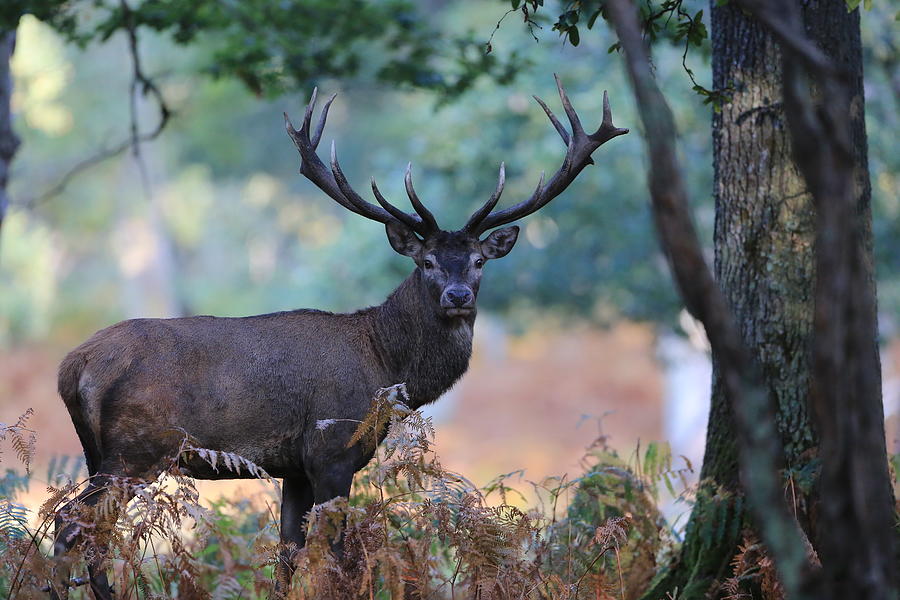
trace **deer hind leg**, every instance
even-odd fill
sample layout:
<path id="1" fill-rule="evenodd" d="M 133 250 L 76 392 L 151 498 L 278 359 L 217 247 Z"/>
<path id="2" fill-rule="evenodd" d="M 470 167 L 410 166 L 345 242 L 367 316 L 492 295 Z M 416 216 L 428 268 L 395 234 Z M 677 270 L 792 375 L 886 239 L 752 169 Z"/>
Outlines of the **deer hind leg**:
<path id="1" fill-rule="evenodd" d="M 313 505 L 313 489 L 311 483 L 305 475 L 293 477 L 285 477 L 282 486 L 282 494 L 280 536 L 282 545 L 275 571 L 275 591 L 273 597 L 278 599 L 286 597 L 290 589 L 291 580 L 295 569 L 295 560 L 297 552 L 305 545 L 306 537 L 306 528 L 305 517 Z"/>
<path id="2" fill-rule="evenodd" d="M 121 509 L 129 501 L 132 494 L 128 491 L 105 511 L 103 503 L 109 495 L 110 479 L 107 475 L 95 474 L 91 478 L 86 489 L 56 513 L 55 522 L 54 557 L 62 557 L 86 537 L 84 530 L 84 517 L 81 507 L 94 507 L 91 539 L 88 569 L 90 587 L 96 600 L 112 600 L 113 593 L 103 564 L 109 547 L 102 539 L 115 524 Z M 70 569 L 64 561 L 54 574 L 54 579 L 51 583 L 51 599 L 67 598 L 70 581 Z"/>
<path id="3" fill-rule="evenodd" d="M 95 474 L 91 479 L 85 489 L 73 500 L 61 508 L 55 515 L 54 556 L 58 559 L 64 557 L 82 539 L 81 531 L 82 527 L 78 522 L 79 507 L 84 506 L 88 507 L 95 506 L 103 499 L 106 493 L 105 487 Z M 51 583 L 51 599 L 67 598 L 70 584 L 70 569 L 68 564 L 57 560 L 57 566 L 54 570 L 54 579 Z"/>

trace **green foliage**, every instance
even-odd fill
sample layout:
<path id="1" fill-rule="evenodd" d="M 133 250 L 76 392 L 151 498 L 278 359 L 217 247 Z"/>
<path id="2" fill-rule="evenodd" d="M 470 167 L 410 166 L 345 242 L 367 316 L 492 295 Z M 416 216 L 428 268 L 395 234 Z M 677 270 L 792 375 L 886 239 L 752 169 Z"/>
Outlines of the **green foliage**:
<path id="1" fill-rule="evenodd" d="M 164 38 L 148 36 L 143 42 L 146 72 L 170 71 L 159 83 L 177 114 L 162 138 L 142 148 L 150 167 L 152 201 L 148 203 L 134 186 L 132 158 L 114 160 L 72 182 L 64 197 L 29 205 L 35 182 L 52 181 L 56 173 L 108 139 L 127 137 L 127 106 L 117 94 L 96 95 L 97 81 L 112 90 L 128 88 L 128 61 L 119 40 L 81 52 L 63 46 L 52 73 L 74 73 L 53 108 L 73 115 L 71 129 L 52 135 L 39 129 L 41 114 L 18 124 L 24 142 L 12 183 L 13 205 L 6 225 L 17 233 L 0 236 L 0 274 L 14 291 L 0 299 L 17 307 L 0 318 L 6 343 L 64 332 L 81 336 L 123 317 L 166 314 L 150 301 L 170 287 L 188 313 L 236 315 L 304 307 L 345 311 L 380 302 L 414 267 L 410 261 L 391 252 L 380 227 L 343 210 L 297 174 L 297 157 L 282 127 L 281 111 L 294 115 L 304 101 L 294 96 L 277 101 L 256 99 L 233 80 L 209 81 L 193 76 L 199 46 L 187 54 Z M 514 89 L 483 79 L 477 90 L 436 108 L 434 96 L 328 84 L 320 93 L 340 92 L 324 137 L 336 140 L 344 170 L 356 188 L 364 192 L 369 175 L 375 175 L 388 199 L 404 205 L 403 168 L 412 159 L 417 191 L 446 228 L 457 228 L 491 191 L 501 159 L 507 163 L 507 186 L 501 203 L 513 204 L 530 194 L 541 170 L 555 170 L 566 149 L 530 93 L 538 94 L 559 111 L 551 71 L 564 66 L 561 74 L 583 118 L 600 121 L 602 89 L 590 83 L 595 67 L 563 55 L 537 54 L 534 67 L 523 70 Z M 541 312 L 608 322 L 620 316 L 665 320 L 679 309 L 656 245 L 640 179 L 633 174 L 642 152 L 637 135 L 615 139 L 562 197 L 522 223 L 521 239 L 511 256 L 491 264 L 478 301 L 484 310 L 509 314 L 522 324 Z M 598 61 L 616 116 L 625 126 L 636 121 L 613 57 Z M 685 143 L 692 154 L 708 144 L 700 103 L 690 99 L 675 108 L 686 124 Z M 168 237 L 175 263 L 170 280 L 140 293 L 159 256 L 152 248 Z M 485 18 L 490 4 L 475 12 L 468 6 L 442 16 L 463 31 Z M 532 40 L 499 32 L 497 53 L 524 51 L 535 45 Z M 591 56 L 606 44 L 592 35 L 574 53 Z M 692 161 L 691 174 L 699 188 L 707 178 L 703 160 Z M 659 63 L 677 66 L 678 54 L 666 50 Z M 19 40 L 24 53 L 35 25 L 31 22 Z M 35 64 L 35 79 L 49 69 Z M 152 205 L 162 219 L 149 220 Z M 699 224 L 711 226 L 710 213 Z M 31 89 L 24 77 L 19 90 Z"/>
<path id="2" fill-rule="evenodd" d="M 848 11 L 856 10 L 862 3 L 865 10 L 871 10 L 873 7 L 873 0 L 846 0 L 846 3 Z"/>
<path id="3" fill-rule="evenodd" d="M 34 64 L 15 73 L 22 101 L 16 127 L 24 142 L 11 174 L 12 205 L 0 241 L 0 344 L 53 336 L 69 345 L 100 327 L 125 317 L 170 315 L 173 304 L 188 313 L 238 315 L 304 307 L 345 311 L 380 302 L 411 271 L 412 262 L 391 252 L 381 228 L 343 210 L 297 175 L 297 157 L 282 127 L 281 111 L 299 112 L 310 89 L 275 100 L 256 97 L 232 77 L 213 81 L 196 75 L 216 50 L 213 33 L 188 47 L 141 27 L 145 72 L 154 74 L 176 114 L 162 138 L 142 146 L 151 181 L 149 202 L 134 182 L 138 179 L 131 157 L 111 161 L 72 181 L 62 198 L 35 200 L 47 183 L 112 140 L 127 139 L 130 63 L 120 35 L 80 52 L 34 21 L 25 20 L 20 30 L 19 48 Z M 511 27 L 497 31 L 492 54 L 528 56 L 513 87 L 481 78 L 470 92 L 438 105 L 434 94 L 390 91 L 362 84 L 364 72 L 351 83 L 323 82 L 320 93 L 340 92 L 323 144 L 335 138 L 346 174 L 360 192 L 373 174 L 390 200 L 404 205 L 403 168 L 412 159 L 416 189 L 445 227 L 456 228 L 491 193 L 501 159 L 507 164 L 507 186 L 501 203 L 513 203 L 529 196 L 541 171 L 555 171 L 565 149 L 530 94 L 537 94 L 558 110 L 551 72 L 559 72 L 586 124 L 600 119 L 602 90 L 608 88 L 616 121 L 631 128 L 638 122 L 617 57 L 604 55 L 614 38 L 598 25 L 574 47 L 557 45 L 549 25 L 534 30 L 542 45 Z M 521 223 L 523 234 L 511 255 L 490 265 L 478 302 L 484 312 L 502 314 L 514 329 L 545 315 L 607 323 L 619 318 L 672 322 L 680 307 L 654 237 L 640 165 L 644 159 L 638 130 L 600 149 L 597 159 L 561 197 Z M 885 315 L 900 314 L 900 286 L 896 259 L 900 228 L 900 166 L 890 126 L 899 114 L 890 81 L 897 64 L 891 33 L 893 11 L 877 3 L 862 21 L 866 61 L 868 134 L 880 307 Z M 683 38 L 677 48 L 665 42 L 654 47 L 655 73 L 675 112 L 689 188 L 695 191 L 694 213 L 703 239 L 710 245 L 713 222 L 711 153 L 705 97 L 684 93 Z M 422 16 L 422 24 L 443 28 L 449 40 L 481 27 L 486 38 L 503 4 L 454 3 Z M 52 130 L 43 124 L 62 113 L 70 126 Z M 174 264 L 166 277 L 161 258 L 168 242 Z M 694 66 L 699 84 L 709 89 L 709 74 Z M 701 60 L 703 48 L 693 47 L 688 64 Z M 50 86 L 59 91 L 52 99 L 39 95 Z M 178 302 L 157 301 L 166 289 Z M 693 18 L 701 6 L 684 4 Z M 538 24 L 549 7 L 532 16 Z"/>
<path id="4" fill-rule="evenodd" d="M 694 72 L 687 64 L 688 51 L 693 48 L 708 56 L 708 31 L 703 21 L 703 9 L 689 11 L 685 5 L 691 3 L 684 0 L 652 0 L 645 3 L 639 3 L 639 8 L 643 33 L 652 44 L 660 40 L 668 40 L 674 45 L 683 47 L 682 60 L 682 68 L 692 81 L 692 89 L 703 98 L 704 104 L 709 104 L 717 109 L 730 100 L 731 89 L 714 90 L 707 88 L 697 82 Z M 581 41 L 579 22 L 588 29 L 592 29 L 599 18 L 607 19 L 605 6 L 601 0 L 574 0 L 563 3 L 565 8 L 551 28 L 574 46 L 578 46 Z M 536 5 L 532 7 L 523 6 L 521 10 L 528 14 L 537 10 Z M 620 47 L 618 41 L 608 47 L 608 52 L 618 51 Z"/>
<path id="5" fill-rule="evenodd" d="M 0 549 L 5 545 L 2 538 L 17 539 L 24 537 L 27 533 L 27 525 L 28 511 L 27 507 L 12 500 L 10 498 L 0 497 Z M 9 469 L 7 475 L 4 479 L 4 485 L 10 477 L 16 475 Z"/>
<path id="6" fill-rule="evenodd" d="M 307 0 L 222 2 L 218 0 L 140 0 L 131 4 L 117 0 L 94 0 L 90 7 L 56 0 L 16 0 L 0 12 L 0 27 L 15 27 L 21 15 L 30 14 L 54 27 L 69 40 L 83 47 L 93 42 L 104 43 L 117 33 L 149 31 L 169 35 L 174 44 L 204 48 L 198 71 L 216 78 L 236 78 L 254 93 L 275 96 L 299 89 L 306 89 L 325 78 L 346 78 L 364 74 L 388 84 L 432 89 L 451 96 L 467 89 L 485 73 L 508 82 L 522 63 L 514 54 L 506 63 L 481 51 L 481 43 L 470 33 L 449 37 L 430 25 L 410 0 Z"/>

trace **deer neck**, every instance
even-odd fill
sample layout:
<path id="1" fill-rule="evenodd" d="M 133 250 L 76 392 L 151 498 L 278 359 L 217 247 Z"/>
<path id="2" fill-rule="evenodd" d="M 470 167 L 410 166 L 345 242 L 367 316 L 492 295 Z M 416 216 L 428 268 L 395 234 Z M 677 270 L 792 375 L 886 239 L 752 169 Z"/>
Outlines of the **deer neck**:
<path id="1" fill-rule="evenodd" d="M 376 344 L 382 355 L 382 360 L 394 383 L 406 383 L 412 409 L 434 401 L 457 381 L 467 369 L 472 349 L 474 315 L 464 318 L 448 319 L 437 311 L 425 288 L 420 272 L 417 268 L 374 312 L 374 329 Z"/>

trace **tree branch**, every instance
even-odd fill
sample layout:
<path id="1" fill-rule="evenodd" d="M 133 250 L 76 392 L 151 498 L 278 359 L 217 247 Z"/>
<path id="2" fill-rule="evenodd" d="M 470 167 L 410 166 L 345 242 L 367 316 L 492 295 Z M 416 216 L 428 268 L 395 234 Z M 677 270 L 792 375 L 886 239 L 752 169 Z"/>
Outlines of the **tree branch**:
<path id="1" fill-rule="evenodd" d="M 606 4 L 610 20 L 614 26 L 625 54 L 626 64 L 644 127 L 649 156 L 648 176 L 654 219 L 662 246 L 687 309 L 703 323 L 714 354 L 718 360 L 726 393 L 731 402 L 738 423 L 737 432 L 741 458 L 742 482 L 762 537 L 775 559 L 788 598 L 803 598 L 804 573 L 810 569 L 799 527 L 788 511 L 783 498 L 779 469 L 782 454 L 769 395 L 757 365 L 745 347 L 723 296 L 706 264 L 690 215 L 687 190 L 676 158 L 674 118 L 652 75 L 647 50 L 642 40 L 635 6 L 627 0 L 608 0 Z"/>
<path id="2" fill-rule="evenodd" d="M 130 149 L 136 158 L 140 159 L 140 144 L 154 140 L 163 132 L 173 115 L 161 91 L 153 79 L 144 73 L 138 46 L 137 28 L 132 10 L 124 0 L 120 0 L 123 13 L 123 27 L 127 36 L 129 52 L 132 60 L 132 77 L 130 85 L 130 134 L 128 138 L 108 148 L 102 150 L 74 164 L 52 185 L 44 191 L 17 204 L 26 208 L 33 208 L 61 194 L 76 176 L 87 170 Z M 159 120 L 156 126 L 150 131 L 141 134 L 137 114 L 137 108 L 135 104 L 138 93 L 152 96 L 158 106 Z M 143 179 L 145 179 L 143 164 L 139 159 Z"/>

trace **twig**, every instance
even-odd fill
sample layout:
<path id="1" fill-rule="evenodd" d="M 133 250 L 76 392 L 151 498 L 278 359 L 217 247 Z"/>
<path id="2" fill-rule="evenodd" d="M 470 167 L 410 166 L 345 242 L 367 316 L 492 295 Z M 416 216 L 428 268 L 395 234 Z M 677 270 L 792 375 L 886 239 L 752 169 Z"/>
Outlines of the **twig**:
<path id="1" fill-rule="evenodd" d="M 588 565 L 585 570 L 575 583 L 575 592 L 574 597 L 577 598 L 580 590 L 580 586 L 585 577 L 590 573 L 593 566 L 611 549 L 615 546 L 606 546 L 601 552 L 596 555 L 592 561 Z"/>

